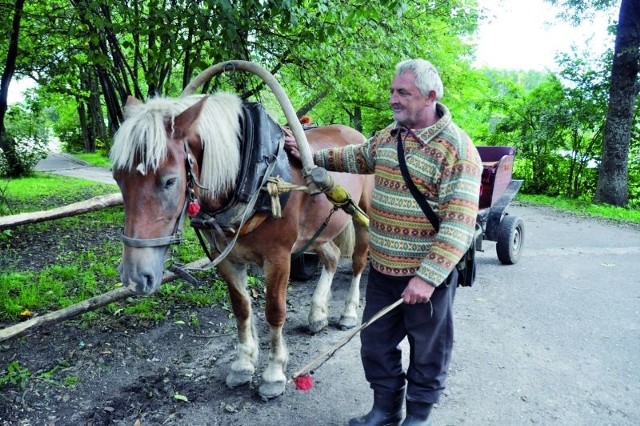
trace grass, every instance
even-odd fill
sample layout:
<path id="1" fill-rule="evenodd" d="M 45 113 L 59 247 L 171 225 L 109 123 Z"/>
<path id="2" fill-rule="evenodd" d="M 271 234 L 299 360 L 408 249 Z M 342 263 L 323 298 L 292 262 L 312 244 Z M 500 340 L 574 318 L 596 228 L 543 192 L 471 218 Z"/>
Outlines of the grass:
<path id="1" fill-rule="evenodd" d="M 22 366 L 16 359 L 7 363 L 4 371 L 0 371 L 0 389 L 5 385 L 10 384 L 21 389 L 26 389 L 29 382 L 34 380 L 47 382 L 50 385 L 56 386 L 73 387 L 79 382 L 79 377 L 75 375 L 67 375 L 65 371 L 70 365 L 63 361 L 59 361 L 52 367 L 47 370 L 33 372 L 27 368 Z"/>
<path id="2" fill-rule="evenodd" d="M 94 166 L 101 167 L 107 167 L 107 168 L 111 167 L 111 162 L 110 162 L 107 154 L 101 151 L 98 151 L 94 153 L 78 153 L 74 154 L 74 156 Z"/>
<path id="3" fill-rule="evenodd" d="M 0 276 L 0 322 L 12 323 L 30 316 L 60 309 L 111 290 L 119 283 L 117 268 L 122 253 L 122 244 L 117 236 L 124 222 L 123 208 L 118 206 L 76 216 L 22 226 L 0 232 L 0 268 L 4 271 Z M 113 186 L 77 179 L 41 174 L 32 177 L 15 180 L 0 179 L 0 211 L 2 215 L 45 210 L 113 192 Z M 156 295 L 111 304 L 99 313 L 84 314 L 83 319 L 92 320 L 118 312 L 143 320 L 161 320 L 167 318 L 167 312 L 180 310 L 176 306 L 199 307 L 220 303 L 228 306 L 226 284 L 216 278 L 214 270 L 195 274 L 205 285 L 195 287 L 180 280 L 164 285 Z M 185 241 L 174 250 L 174 259 L 181 263 L 189 263 L 204 256 L 193 230 L 185 226 Z M 41 245 L 47 240 L 40 251 L 29 252 L 29 241 L 34 241 Z M 192 324 L 197 322 L 188 316 L 184 319 Z M 37 262 L 29 262 L 29 258 L 42 258 Z"/>
<path id="4" fill-rule="evenodd" d="M 14 322 L 31 314 L 57 310 L 113 289 L 119 282 L 117 267 L 121 256 L 122 244 L 117 236 L 124 222 L 122 207 L 113 207 L 95 212 L 16 228 L 0 232 L 0 264 L 4 272 L 0 275 L 0 322 Z M 75 179 L 38 174 L 32 177 L 11 181 L 0 179 L 0 213 L 4 215 L 43 210 L 114 192 L 113 186 Z M 230 311 L 226 285 L 211 271 L 196 273 L 197 278 L 208 285 L 194 286 L 181 280 L 165 284 L 157 294 L 147 298 L 136 298 L 128 303 L 120 302 L 109 305 L 103 312 L 108 315 L 123 313 L 140 319 L 156 321 L 166 319 L 168 311 L 179 305 L 189 309 L 217 304 Z M 587 215 L 627 222 L 640 223 L 640 211 L 593 204 L 582 201 L 519 194 L 517 199 L 529 203 L 542 204 Z M 183 263 L 193 262 L 204 255 L 192 229 L 186 226 L 184 242 L 174 249 L 174 260 Z M 24 253 L 18 243 L 30 238 L 51 238 L 52 234 L 57 237 L 48 253 Z M 39 268 L 31 268 L 18 261 L 26 256 L 45 256 L 51 259 Z M 264 295 L 264 284 L 259 277 L 250 277 L 249 287 L 252 294 L 257 297 Z M 102 241 L 85 241 L 79 236 L 95 234 L 95 229 L 104 230 L 108 233 Z M 101 313 L 89 313 L 83 318 L 92 320 L 100 317 Z M 198 320 L 188 316 L 183 319 L 193 325 Z"/>
<path id="5" fill-rule="evenodd" d="M 111 194 L 117 190 L 113 185 L 100 184 L 80 179 L 65 178 L 37 172 L 34 176 L 18 179 L 0 179 L 0 215 L 8 215 L 49 209 L 80 201 L 99 195 Z"/>
<path id="6" fill-rule="evenodd" d="M 531 195 L 519 194 L 517 197 L 518 200 L 535 204 L 540 204 L 550 206 L 562 210 L 583 214 L 594 217 L 626 222 L 640 223 L 640 210 L 636 209 L 617 207 L 601 204 L 595 204 L 582 200 L 558 198 L 539 195 Z"/>

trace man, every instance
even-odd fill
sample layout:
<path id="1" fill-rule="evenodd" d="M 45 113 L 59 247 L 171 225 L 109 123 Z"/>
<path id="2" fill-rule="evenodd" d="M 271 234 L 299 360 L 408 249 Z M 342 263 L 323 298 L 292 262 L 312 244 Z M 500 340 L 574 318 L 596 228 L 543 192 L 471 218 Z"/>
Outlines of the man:
<path id="1" fill-rule="evenodd" d="M 450 112 L 439 100 L 443 94 L 443 86 L 435 66 L 422 58 L 397 63 L 390 93 L 394 122 L 361 145 L 319 151 L 314 154 L 314 163 L 329 170 L 356 173 L 375 173 L 375 184 L 370 215 L 370 267 L 362 322 L 368 321 L 376 312 L 402 298 L 404 303 L 361 331 L 361 357 L 366 378 L 374 392 L 373 406 L 369 413 L 350 420 L 349 425 L 391 425 L 401 423 L 406 390 L 406 416 L 402 425 L 425 425 L 430 423 L 430 414 L 433 404 L 437 403 L 444 389 L 453 345 L 453 325 L 452 310 L 457 281 L 456 265 L 468 248 L 473 238 L 477 213 L 482 164 L 477 151 L 467 135 L 453 123 Z M 397 145 L 402 138 L 407 167 L 414 183 L 430 204 L 440 220 L 439 232 L 436 232 L 407 187 L 398 165 Z M 410 347 L 410 361 L 407 370 L 403 371 L 400 343 L 406 336 Z"/>

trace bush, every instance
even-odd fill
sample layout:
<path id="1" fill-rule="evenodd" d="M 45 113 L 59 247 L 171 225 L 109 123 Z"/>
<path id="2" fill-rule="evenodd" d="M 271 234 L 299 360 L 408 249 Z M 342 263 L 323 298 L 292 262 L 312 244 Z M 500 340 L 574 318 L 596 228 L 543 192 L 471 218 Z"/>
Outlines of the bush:
<path id="1" fill-rule="evenodd" d="M 5 150 L 0 149 L 0 177 L 16 178 L 28 176 L 32 174 L 36 165 L 39 161 L 47 156 L 47 140 L 42 138 L 34 137 L 35 138 L 24 139 L 19 143 L 14 139 L 10 138 L 7 144 L 3 144 L 9 148 Z"/>

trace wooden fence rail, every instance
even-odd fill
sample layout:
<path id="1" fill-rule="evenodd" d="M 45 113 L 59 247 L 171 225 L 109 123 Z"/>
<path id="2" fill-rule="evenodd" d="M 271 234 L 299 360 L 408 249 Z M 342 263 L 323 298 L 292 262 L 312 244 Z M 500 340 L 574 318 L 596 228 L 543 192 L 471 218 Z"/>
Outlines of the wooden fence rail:
<path id="1" fill-rule="evenodd" d="M 86 213 L 99 210 L 108 207 L 120 205 L 123 203 L 121 192 L 110 194 L 96 197 L 64 206 L 48 210 L 35 212 L 25 213 L 0 217 L 0 231 L 22 225 L 57 219 Z"/>
<path id="2" fill-rule="evenodd" d="M 118 288 L 59 310 L 35 317 L 0 330 L 0 342 L 26 334 L 39 328 L 56 324 L 77 316 L 83 313 L 94 310 L 127 297 L 136 295 L 133 291 L 124 286 Z M 78 215 L 123 204 L 122 196 L 120 192 L 96 197 L 64 206 L 48 210 L 0 217 L 0 231 L 18 226 Z M 208 258 L 202 258 L 184 266 L 185 269 L 196 269 L 203 268 L 211 262 Z M 162 283 L 170 282 L 180 277 L 172 272 L 167 272 L 162 279 Z"/>
<path id="3" fill-rule="evenodd" d="M 27 320 L 0 330 L 0 342 L 9 339 L 20 336 L 39 328 L 52 325 L 67 320 L 83 313 L 97 309 L 111 303 L 136 294 L 131 290 L 126 287 L 120 287 L 108 292 L 80 302 L 65 308 L 39 316 Z M 191 268 L 196 269 L 206 267 L 211 261 L 207 258 L 203 258 L 183 266 L 187 269 Z M 169 272 L 163 276 L 162 283 L 170 282 L 178 278 L 176 274 Z"/>

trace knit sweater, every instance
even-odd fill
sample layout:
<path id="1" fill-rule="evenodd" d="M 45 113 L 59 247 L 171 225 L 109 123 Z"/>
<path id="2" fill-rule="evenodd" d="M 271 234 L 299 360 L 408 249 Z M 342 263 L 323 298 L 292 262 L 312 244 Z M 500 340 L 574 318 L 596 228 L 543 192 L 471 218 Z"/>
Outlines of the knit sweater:
<path id="1" fill-rule="evenodd" d="M 419 276 L 433 286 L 439 286 L 444 281 L 469 247 L 474 236 L 478 205 L 482 164 L 477 150 L 466 133 L 453 123 L 450 112 L 443 104 L 437 104 L 437 112 L 440 119 L 430 127 L 408 131 L 394 123 L 377 133 L 365 143 L 318 151 L 314 155 L 315 164 L 333 171 L 376 175 L 370 215 L 370 258 L 372 266 L 381 273 L 394 276 Z M 440 229 L 437 233 L 407 188 L 398 165 L 397 148 L 397 133 L 402 137 L 408 171 L 420 193 L 424 194 L 430 205 L 440 219 Z"/>

